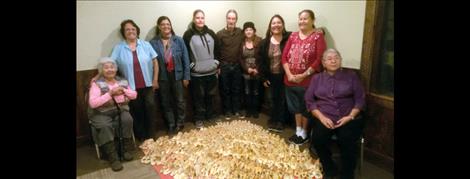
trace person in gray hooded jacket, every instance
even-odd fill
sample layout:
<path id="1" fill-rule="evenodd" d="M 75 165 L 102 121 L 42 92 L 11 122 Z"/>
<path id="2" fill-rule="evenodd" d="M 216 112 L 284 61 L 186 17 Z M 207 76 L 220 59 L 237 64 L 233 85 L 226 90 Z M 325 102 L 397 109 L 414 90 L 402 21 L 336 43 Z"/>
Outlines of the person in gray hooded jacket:
<path id="1" fill-rule="evenodd" d="M 191 63 L 190 64 L 191 83 L 190 86 L 192 94 L 193 104 L 195 108 L 194 118 L 197 128 L 203 128 L 203 120 L 208 120 L 214 118 L 212 100 L 214 95 L 216 95 L 217 83 L 217 79 L 216 75 L 218 71 L 219 61 L 217 60 L 220 56 L 218 47 L 220 46 L 215 33 L 205 25 L 205 15 L 203 11 L 199 9 L 194 11 L 192 21 L 189 25 L 183 36 L 184 41 L 189 53 Z"/>

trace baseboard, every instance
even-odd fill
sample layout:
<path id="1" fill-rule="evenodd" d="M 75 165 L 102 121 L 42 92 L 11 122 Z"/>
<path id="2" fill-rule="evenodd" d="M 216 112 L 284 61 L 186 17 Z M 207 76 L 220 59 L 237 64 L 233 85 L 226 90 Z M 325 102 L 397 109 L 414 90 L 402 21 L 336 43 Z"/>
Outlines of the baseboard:
<path id="1" fill-rule="evenodd" d="M 367 162 L 369 162 L 391 173 L 394 173 L 394 158 L 387 156 L 386 156 L 375 151 L 371 150 L 367 148 L 364 148 L 364 157 Z"/>

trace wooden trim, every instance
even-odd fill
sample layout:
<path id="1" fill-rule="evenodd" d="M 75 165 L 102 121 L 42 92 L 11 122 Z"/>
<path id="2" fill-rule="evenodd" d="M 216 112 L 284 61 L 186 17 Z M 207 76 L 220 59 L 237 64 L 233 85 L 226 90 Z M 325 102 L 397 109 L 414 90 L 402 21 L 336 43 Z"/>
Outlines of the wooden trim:
<path id="1" fill-rule="evenodd" d="M 364 148 L 364 158 L 369 162 L 391 173 L 394 173 L 394 158 L 387 156 L 384 155 L 368 148 Z"/>
<path id="2" fill-rule="evenodd" d="M 362 58 L 360 70 L 360 74 L 361 78 L 365 85 L 365 89 L 367 93 L 370 91 L 370 86 L 372 67 L 373 55 L 375 43 L 375 34 L 376 28 L 374 28 L 377 21 L 377 15 L 378 8 L 377 10 L 378 5 L 377 1 L 367 1 L 366 4 L 365 26 L 364 29 L 363 38 Z"/>
<path id="3" fill-rule="evenodd" d="M 371 101 L 370 102 L 376 105 L 393 110 L 394 110 L 394 98 L 387 96 L 381 95 L 374 93 L 371 93 L 367 94 L 367 99 Z"/>

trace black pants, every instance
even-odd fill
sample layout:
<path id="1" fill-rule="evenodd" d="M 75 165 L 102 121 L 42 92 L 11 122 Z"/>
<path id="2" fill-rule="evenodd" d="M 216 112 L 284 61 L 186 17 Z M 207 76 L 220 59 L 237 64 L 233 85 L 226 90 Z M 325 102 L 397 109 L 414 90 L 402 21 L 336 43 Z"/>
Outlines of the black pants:
<path id="1" fill-rule="evenodd" d="M 271 121 L 274 122 L 278 122 L 285 123 L 287 116 L 287 105 L 285 97 L 285 86 L 283 82 L 283 80 L 284 74 L 271 74 L 271 76 L 269 80 L 271 84 L 269 88 L 270 92 L 271 104 L 272 104 L 270 116 L 271 116 Z"/>
<path id="2" fill-rule="evenodd" d="M 247 114 L 257 114 L 259 109 L 259 105 L 260 101 L 259 96 L 259 89 L 261 84 L 259 79 L 244 79 L 245 85 L 245 102 Z"/>
<path id="3" fill-rule="evenodd" d="M 168 72 L 168 80 L 159 81 L 159 94 L 162 110 L 164 113 L 164 117 L 168 125 L 169 129 L 184 125 L 185 113 L 184 86 L 183 88 L 182 80 L 175 80 L 175 76 L 174 72 Z M 176 111 L 176 117 L 174 116 Z"/>
<path id="4" fill-rule="evenodd" d="M 337 175 L 338 168 L 332 159 L 332 155 L 329 144 L 330 144 L 332 135 L 336 134 L 341 156 L 341 161 L 342 165 L 340 175 L 341 173 L 341 178 L 347 179 L 346 178 L 350 179 L 354 178 L 354 171 L 356 167 L 357 162 L 358 150 L 358 141 L 362 133 L 364 125 L 364 121 L 360 114 L 356 119 L 339 128 L 332 130 L 325 127 L 319 120 L 315 118 L 314 121 L 312 138 L 310 147 L 314 147 L 321 162 L 326 176 L 333 176 Z"/>
<path id="5" fill-rule="evenodd" d="M 151 86 L 145 88 L 137 89 L 137 99 L 129 101 L 130 112 L 134 120 L 134 131 L 136 138 L 141 139 L 155 138 L 155 129 L 156 113 L 155 96 Z"/>
<path id="6" fill-rule="evenodd" d="M 241 68 L 239 64 L 222 64 L 221 67 L 221 75 L 220 73 L 222 88 L 222 92 L 221 90 L 223 105 L 223 110 L 224 114 L 230 113 L 234 113 L 239 112 L 241 104 L 240 98 L 241 94 L 242 74 Z"/>
<path id="7" fill-rule="evenodd" d="M 195 109 L 194 116 L 194 121 L 198 121 L 206 119 L 209 119 L 213 117 L 213 108 L 214 110 L 212 99 L 216 95 L 217 83 L 217 79 L 214 73 L 213 75 L 204 76 L 200 77 L 192 76 L 190 86 L 192 94 L 193 105 Z"/>

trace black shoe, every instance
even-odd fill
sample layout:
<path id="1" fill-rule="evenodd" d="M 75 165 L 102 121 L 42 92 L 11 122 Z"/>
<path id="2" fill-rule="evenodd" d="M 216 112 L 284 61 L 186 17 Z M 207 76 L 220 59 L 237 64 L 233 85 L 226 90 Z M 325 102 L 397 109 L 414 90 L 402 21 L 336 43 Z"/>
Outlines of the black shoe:
<path id="1" fill-rule="evenodd" d="M 283 124 L 281 122 L 277 122 L 274 124 L 272 124 L 271 128 L 268 130 L 272 130 L 271 131 L 280 133 L 283 132 Z"/>
<path id="2" fill-rule="evenodd" d="M 123 169 L 123 167 L 119 160 L 116 148 L 114 147 L 116 147 L 113 141 L 112 141 L 103 145 L 102 147 L 110 163 L 112 171 L 119 171 Z"/>
<path id="3" fill-rule="evenodd" d="M 301 145 L 307 143 L 309 139 L 308 137 L 306 138 L 305 139 L 300 136 L 297 137 L 297 138 L 293 140 L 293 143 L 297 145 Z"/>
<path id="4" fill-rule="evenodd" d="M 275 127 L 275 123 L 270 121 L 268 121 L 268 130 L 270 131 L 274 131 Z"/>
<path id="5" fill-rule="evenodd" d="M 195 123 L 195 127 L 198 129 L 200 129 L 204 127 L 204 124 L 202 120 L 197 121 Z"/>
<path id="6" fill-rule="evenodd" d="M 294 135 L 288 138 L 288 141 L 291 143 L 296 143 L 293 141 L 299 140 L 297 139 L 301 136 L 297 136 L 295 133 Z"/>
<path id="7" fill-rule="evenodd" d="M 170 127 L 167 132 L 167 134 L 171 136 L 172 135 L 178 134 L 177 133 L 177 129 L 172 127 Z"/>
<path id="8" fill-rule="evenodd" d="M 184 125 L 180 125 L 175 128 L 176 133 L 177 133 L 183 130 L 184 129 Z"/>

